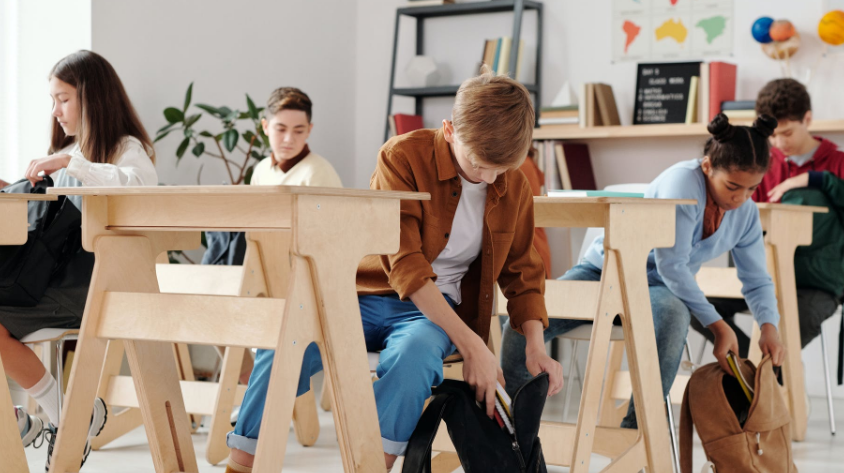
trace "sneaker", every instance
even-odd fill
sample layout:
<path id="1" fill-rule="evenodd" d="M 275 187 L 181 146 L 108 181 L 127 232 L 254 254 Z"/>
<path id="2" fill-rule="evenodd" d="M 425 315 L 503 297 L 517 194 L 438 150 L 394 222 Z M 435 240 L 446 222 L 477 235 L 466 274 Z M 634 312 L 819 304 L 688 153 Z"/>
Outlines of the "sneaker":
<path id="1" fill-rule="evenodd" d="M 107 408 L 102 398 L 95 398 L 94 406 L 81 462 L 80 468 L 84 465 L 91 451 L 91 440 L 101 433 L 107 420 Z M 45 467 L 45 471 L 49 472 L 51 463 L 52 454 L 57 436 L 57 428 L 50 423 L 47 428 L 43 429 L 44 434 L 44 438 L 48 440 L 48 450 L 47 461 Z M 39 448 L 40 444 L 34 447 Z"/>
<path id="2" fill-rule="evenodd" d="M 15 414 L 23 446 L 25 448 L 32 444 L 42 431 L 43 427 L 43 422 L 40 417 L 29 415 L 23 407 L 19 406 L 14 406 Z"/>
<path id="3" fill-rule="evenodd" d="M 239 417 L 239 413 L 241 408 L 241 406 L 236 406 L 232 409 L 232 413 L 230 417 L 230 423 L 232 427 L 235 427 Z"/>

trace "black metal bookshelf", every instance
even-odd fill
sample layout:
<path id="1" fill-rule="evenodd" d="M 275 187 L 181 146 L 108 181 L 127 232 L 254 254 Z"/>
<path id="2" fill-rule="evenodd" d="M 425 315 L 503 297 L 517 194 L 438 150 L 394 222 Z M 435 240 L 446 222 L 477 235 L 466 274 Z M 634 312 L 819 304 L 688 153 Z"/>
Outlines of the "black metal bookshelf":
<path id="1" fill-rule="evenodd" d="M 534 84 L 525 84 L 526 88 L 534 95 L 534 102 L 538 124 L 541 88 L 542 27 L 543 21 L 543 3 L 531 0 L 487 0 L 475 2 L 416 7 L 397 8 L 394 35 L 393 51 L 385 131 L 385 142 L 389 137 L 390 131 L 389 120 L 392 110 L 394 96 L 415 97 L 415 113 L 421 116 L 423 99 L 429 97 L 442 97 L 455 96 L 460 85 L 417 88 L 395 88 L 396 64 L 400 21 L 402 16 L 416 18 L 416 36 L 415 47 L 416 55 L 424 55 L 425 20 L 430 18 L 508 12 L 512 11 L 514 15 L 512 37 L 512 46 L 508 60 L 510 77 L 514 77 L 516 73 L 523 15 L 524 11 L 536 10 L 537 14 L 537 42 Z"/>

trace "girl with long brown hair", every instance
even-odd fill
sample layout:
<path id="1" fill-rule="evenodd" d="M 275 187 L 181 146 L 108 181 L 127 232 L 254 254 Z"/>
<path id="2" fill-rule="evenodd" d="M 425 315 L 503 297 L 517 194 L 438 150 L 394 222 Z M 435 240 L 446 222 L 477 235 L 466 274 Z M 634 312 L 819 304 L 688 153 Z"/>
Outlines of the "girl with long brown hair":
<path id="1" fill-rule="evenodd" d="M 53 100 L 51 137 L 48 156 L 32 160 L 24 176 L 34 184 L 50 174 L 56 187 L 158 185 L 152 144 L 133 107 L 115 70 L 103 57 L 90 51 L 82 50 L 61 59 L 53 68 L 48 76 L 50 94 Z M 34 353 L 18 340 L 42 328 L 80 328 L 94 257 L 81 250 L 67 266 L 65 274 L 52 283 L 36 307 L 14 307 L 0 306 L 0 355 L 4 361 L 7 374 L 38 402 L 50 420 L 46 427 L 40 418 L 29 414 L 21 407 L 15 408 L 24 447 L 30 445 L 42 434 L 49 442 L 47 464 L 48 471 L 59 419 L 59 385 Z M 88 436 L 89 441 L 101 431 L 107 417 L 106 407 L 102 399 L 96 399 Z M 83 464 L 90 451 L 90 442 L 86 442 Z M 75 197 L 70 200 L 81 209 L 81 198 Z"/>

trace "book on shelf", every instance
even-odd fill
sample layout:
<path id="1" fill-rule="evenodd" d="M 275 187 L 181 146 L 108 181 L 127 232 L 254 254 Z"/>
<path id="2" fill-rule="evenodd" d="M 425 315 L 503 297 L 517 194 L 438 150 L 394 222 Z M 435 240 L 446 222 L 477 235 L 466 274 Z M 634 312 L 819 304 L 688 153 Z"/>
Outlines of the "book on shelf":
<path id="1" fill-rule="evenodd" d="M 407 6 L 412 7 L 433 6 L 449 4 L 454 4 L 456 0 L 408 0 Z"/>
<path id="2" fill-rule="evenodd" d="M 557 168 L 559 172 L 562 189 L 567 190 L 573 189 L 568 167 L 565 156 L 564 145 L 563 143 L 558 141 L 555 145 L 555 156 L 557 164 Z"/>
<path id="3" fill-rule="evenodd" d="M 710 73 L 709 64 L 705 62 L 701 62 L 698 81 L 698 94 L 697 117 L 697 122 L 708 124 L 710 120 L 708 119 L 709 109 L 710 83 Z"/>
<path id="4" fill-rule="evenodd" d="M 732 110 L 755 110 L 756 102 L 753 100 L 742 100 L 740 101 L 725 101 L 721 103 L 721 111 Z"/>
<path id="5" fill-rule="evenodd" d="M 491 68 L 493 73 L 496 73 L 499 66 L 499 62 L 501 59 L 501 50 L 502 46 L 503 38 L 496 38 L 496 48 L 493 63 Z"/>
<path id="6" fill-rule="evenodd" d="M 618 126 L 621 124 L 611 85 L 600 83 L 594 84 L 596 99 L 600 117 L 600 121 L 603 126 Z"/>
<path id="7" fill-rule="evenodd" d="M 503 37 L 501 40 L 501 45 L 499 59 L 497 67 L 495 71 L 497 75 L 504 75 L 508 74 L 510 54 L 512 45 L 512 39 L 509 37 Z"/>
<path id="8" fill-rule="evenodd" d="M 691 78 L 686 111 L 685 123 L 688 124 L 695 123 L 697 120 L 698 89 L 699 79 L 698 75 Z"/>
<path id="9" fill-rule="evenodd" d="M 595 177 L 590 155 L 588 145 L 583 143 L 576 143 L 562 142 L 565 162 L 572 189 L 593 190 L 597 189 Z"/>
<path id="10" fill-rule="evenodd" d="M 597 190 L 551 190 L 546 193 L 548 197 L 563 197 L 567 198 L 584 197 L 603 197 L 626 198 L 644 198 L 644 193 L 620 192 Z"/>
<path id="11" fill-rule="evenodd" d="M 709 64 L 709 103 L 708 107 L 709 113 L 707 123 L 713 119 L 721 110 L 721 106 L 722 102 L 735 100 L 737 73 L 737 69 L 736 65 L 724 62 L 714 61 Z"/>
<path id="12" fill-rule="evenodd" d="M 492 70 L 495 59 L 496 51 L 498 40 L 496 39 L 489 39 L 485 41 L 484 51 L 482 58 L 482 64 L 486 65 Z"/>
<path id="13" fill-rule="evenodd" d="M 736 121 L 754 121 L 757 117 L 756 110 L 723 110 L 722 112 L 728 117 L 731 122 Z"/>
<path id="14" fill-rule="evenodd" d="M 579 123 L 579 119 L 577 116 L 571 117 L 561 117 L 557 118 L 543 117 L 541 114 L 538 123 L 540 126 L 553 125 L 575 125 Z"/>
<path id="15" fill-rule="evenodd" d="M 580 105 L 578 109 L 579 115 L 579 122 L 581 127 L 604 126 L 617 126 L 621 124 L 618 112 L 617 106 L 611 86 L 600 83 L 587 83 L 582 85 L 582 97 Z"/>
<path id="16" fill-rule="evenodd" d="M 422 117 L 418 115 L 396 114 L 390 116 L 390 128 L 393 136 L 400 135 L 413 131 L 424 128 Z"/>

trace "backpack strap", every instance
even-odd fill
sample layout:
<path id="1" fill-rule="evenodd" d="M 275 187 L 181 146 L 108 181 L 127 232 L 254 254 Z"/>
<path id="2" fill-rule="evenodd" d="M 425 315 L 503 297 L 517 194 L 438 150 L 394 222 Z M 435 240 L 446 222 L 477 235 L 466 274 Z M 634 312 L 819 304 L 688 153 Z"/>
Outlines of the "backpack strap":
<path id="1" fill-rule="evenodd" d="M 452 397 L 452 393 L 440 393 L 435 395 L 423 413 L 409 440 L 401 473 L 432 473 L 431 460 L 432 445 L 443 416 L 445 408 Z"/>
<path id="2" fill-rule="evenodd" d="M 686 386 L 681 407 L 680 420 L 680 443 L 679 447 L 680 463 L 680 473 L 691 473 L 692 469 L 692 454 L 693 420 L 691 414 L 689 396 L 691 381 Z"/>

